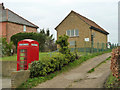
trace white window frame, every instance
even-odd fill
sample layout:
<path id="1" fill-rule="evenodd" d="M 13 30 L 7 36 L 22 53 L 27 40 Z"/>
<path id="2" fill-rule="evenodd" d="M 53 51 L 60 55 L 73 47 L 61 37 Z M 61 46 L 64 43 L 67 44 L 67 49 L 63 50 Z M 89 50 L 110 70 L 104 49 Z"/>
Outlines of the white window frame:
<path id="1" fill-rule="evenodd" d="M 70 37 L 76 37 L 79 36 L 79 30 L 78 29 L 72 29 L 72 30 L 67 30 L 66 32 L 66 36 L 67 35 Z M 72 31 L 73 30 L 74 32 L 73 36 L 71 35 L 72 33 L 71 34 Z M 67 31 L 70 31 L 70 34 L 69 36 L 68 34 Z M 78 30 L 78 35 L 76 35 L 76 31 Z"/>

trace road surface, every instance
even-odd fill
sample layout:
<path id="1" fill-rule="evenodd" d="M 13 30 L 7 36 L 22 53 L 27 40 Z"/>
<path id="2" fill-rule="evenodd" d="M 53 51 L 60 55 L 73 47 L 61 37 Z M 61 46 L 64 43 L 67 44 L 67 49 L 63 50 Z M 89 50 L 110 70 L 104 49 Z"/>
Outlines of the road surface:
<path id="1" fill-rule="evenodd" d="M 34 88 L 102 88 L 104 83 L 106 79 L 110 73 L 110 60 L 105 63 L 104 63 L 97 68 L 96 68 L 94 72 L 90 73 L 87 73 L 88 71 L 97 65 L 101 62 L 103 61 L 111 55 L 110 53 L 108 53 L 98 56 L 95 57 L 83 63 L 79 66 L 67 72 L 61 74 L 57 76 L 52 79 L 40 84 Z"/>

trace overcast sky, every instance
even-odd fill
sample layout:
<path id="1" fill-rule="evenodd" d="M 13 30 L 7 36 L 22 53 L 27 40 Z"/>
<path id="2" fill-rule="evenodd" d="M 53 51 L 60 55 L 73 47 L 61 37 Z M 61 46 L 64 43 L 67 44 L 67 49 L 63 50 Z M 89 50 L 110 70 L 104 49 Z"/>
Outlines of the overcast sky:
<path id="1" fill-rule="evenodd" d="M 23 17 L 33 23 L 40 27 L 38 28 L 40 29 L 44 28 L 45 29 L 49 28 L 51 33 L 54 35 L 54 36 L 56 40 L 57 35 L 55 30 L 54 28 L 69 14 L 71 10 L 73 10 L 82 15 L 90 19 L 95 22 L 111 34 L 108 35 L 108 41 L 112 42 L 113 43 L 117 43 L 118 41 L 118 0 L 0 0 L 0 3 L 4 3 L 5 8 L 9 8 L 9 9 Z"/>

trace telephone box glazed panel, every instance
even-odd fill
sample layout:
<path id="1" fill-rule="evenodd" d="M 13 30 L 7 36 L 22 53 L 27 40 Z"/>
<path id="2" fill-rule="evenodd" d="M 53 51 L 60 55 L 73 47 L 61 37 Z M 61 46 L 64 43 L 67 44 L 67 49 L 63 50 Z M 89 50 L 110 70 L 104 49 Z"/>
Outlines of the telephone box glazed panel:
<path id="1" fill-rule="evenodd" d="M 31 62 L 36 60 L 37 62 L 39 59 L 39 43 L 37 41 L 29 39 L 26 39 L 18 42 L 17 51 L 17 71 L 22 70 L 27 70 L 28 68 L 28 64 L 31 63 Z"/>

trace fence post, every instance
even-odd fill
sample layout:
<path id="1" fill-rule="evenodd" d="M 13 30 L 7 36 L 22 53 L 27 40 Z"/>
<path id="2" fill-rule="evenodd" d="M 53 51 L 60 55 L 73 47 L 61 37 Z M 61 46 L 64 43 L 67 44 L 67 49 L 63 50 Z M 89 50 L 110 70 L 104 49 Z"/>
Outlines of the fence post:
<path id="1" fill-rule="evenodd" d="M 104 43 L 102 43 L 102 53 L 104 50 Z"/>
<path id="2" fill-rule="evenodd" d="M 86 43 L 85 41 L 84 44 L 84 52 L 85 54 Z"/>
<path id="3" fill-rule="evenodd" d="M 77 49 L 77 44 L 75 40 L 75 50 L 74 48 L 75 52 L 75 55 L 78 60 Z"/>
<path id="4" fill-rule="evenodd" d="M 108 44 L 106 42 L 106 52 L 108 48 Z"/>
<path id="5" fill-rule="evenodd" d="M 97 44 L 97 52 L 99 52 L 99 41 Z"/>
<path id="6" fill-rule="evenodd" d="M 93 40 L 91 43 L 91 53 L 93 53 Z"/>

